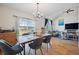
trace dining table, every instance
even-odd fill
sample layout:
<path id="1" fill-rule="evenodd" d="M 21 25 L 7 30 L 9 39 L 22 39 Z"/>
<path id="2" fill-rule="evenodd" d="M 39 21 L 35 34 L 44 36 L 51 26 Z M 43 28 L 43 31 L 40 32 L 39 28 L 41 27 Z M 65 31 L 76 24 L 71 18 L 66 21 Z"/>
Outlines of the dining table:
<path id="1" fill-rule="evenodd" d="M 46 34 L 38 35 L 26 35 L 18 36 L 18 42 L 21 46 L 22 45 L 23 49 L 23 53 L 25 56 L 25 44 L 28 43 L 29 43 L 37 39 L 38 38 L 42 38 L 49 35 L 52 35 L 50 34 L 44 33 Z"/>

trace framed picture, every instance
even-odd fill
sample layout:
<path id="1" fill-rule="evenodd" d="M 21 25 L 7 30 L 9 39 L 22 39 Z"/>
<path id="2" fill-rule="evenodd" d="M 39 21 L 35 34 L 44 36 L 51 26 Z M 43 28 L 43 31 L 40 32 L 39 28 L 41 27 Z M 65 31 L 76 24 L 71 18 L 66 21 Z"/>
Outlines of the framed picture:
<path id="1" fill-rule="evenodd" d="M 59 19 L 58 24 L 60 26 L 64 26 L 64 19 Z"/>

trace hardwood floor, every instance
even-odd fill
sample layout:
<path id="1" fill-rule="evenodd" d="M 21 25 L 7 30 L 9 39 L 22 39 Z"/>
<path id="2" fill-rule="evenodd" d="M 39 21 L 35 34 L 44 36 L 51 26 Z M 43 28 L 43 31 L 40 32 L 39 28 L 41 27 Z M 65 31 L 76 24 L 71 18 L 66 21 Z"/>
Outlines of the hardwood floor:
<path id="1" fill-rule="evenodd" d="M 77 45 L 77 41 L 68 40 L 64 40 L 56 38 L 52 38 L 51 41 L 52 47 L 49 47 L 48 52 L 47 51 L 46 46 L 45 48 L 45 44 L 43 44 L 42 48 L 44 55 L 79 55 L 79 49 Z M 39 56 L 41 54 L 39 50 L 37 53 Z"/>
<path id="2" fill-rule="evenodd" d="M 45 55 L 79 55 L 79 48 L 77 44 L 77 41 L 68 40 L 60 39 L 52 37 L 51 41 L 52 47 L 49 45 L 48 48 L 49 46 L 48 51 L 47 53 L 47 45 L 44 43 L 43 42 L 42 48 L 44 56 Z M 28 55 L 28 53 L 29 49 L 28 44 L 26 44 L 26 55 Z M 37 50 L 37 55 L 41 55 L 41 54 L 40 50 Z M 34 50 L 31 50 L 31 54 L 29 55 L 34 55 Z M 1 49 L 0 51 L 1 53 Z"/>

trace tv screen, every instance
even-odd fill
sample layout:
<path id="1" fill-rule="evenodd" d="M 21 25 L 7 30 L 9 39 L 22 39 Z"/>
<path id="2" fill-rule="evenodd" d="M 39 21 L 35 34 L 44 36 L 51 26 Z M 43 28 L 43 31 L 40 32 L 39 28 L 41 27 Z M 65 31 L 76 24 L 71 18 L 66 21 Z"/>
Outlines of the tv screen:
<path id="1" fill-rule="evenodd" d="M 78 23 L 68 23 L 70 24 L 65 24 L 65 29 L 78 29 Z"/>

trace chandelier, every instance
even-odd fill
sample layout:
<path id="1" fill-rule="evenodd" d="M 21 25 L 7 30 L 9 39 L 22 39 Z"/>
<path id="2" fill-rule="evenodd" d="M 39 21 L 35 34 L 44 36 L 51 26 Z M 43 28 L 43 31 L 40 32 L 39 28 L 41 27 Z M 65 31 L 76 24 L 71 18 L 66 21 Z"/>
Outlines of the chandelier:
<path id="1" fill-rule="evenodd" d="M 39 10 L 39 3 L 36 3 L 36 9 L 34 13 L 33 14 L 34 17 L 38 18 L 42 18 L 43 16 L 43 15 Z"/>

